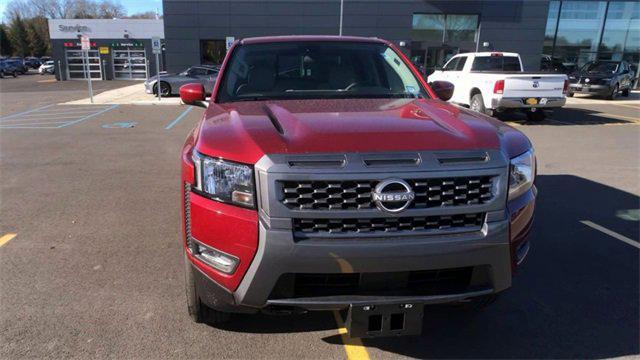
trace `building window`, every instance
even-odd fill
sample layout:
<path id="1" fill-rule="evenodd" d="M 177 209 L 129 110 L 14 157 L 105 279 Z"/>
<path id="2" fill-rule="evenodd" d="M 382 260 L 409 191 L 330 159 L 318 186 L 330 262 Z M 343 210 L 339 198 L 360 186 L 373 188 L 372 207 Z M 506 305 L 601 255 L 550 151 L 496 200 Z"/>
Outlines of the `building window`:
<path id="1" fill-rule="evenodd" d="M 226 54 L 226 45 L 225 40 L 200 40 L 201 58 L 201 64 L 210 65 L 217 65 L 221 64 Z"/>
<path id="2" fill-rule="evenodd" d="M 437 14 L 413 14 L 412 39 L 414 41 L 425 41 L 444 42 L 445 20 L 445 16 Z"/>
<path id="3" fill-rule="evenodd" d="M 446 14 L 414 14 L 412 24 L 412 41 L 427 41 L 444 43 L 451 42 L 474 42 L 478 25 L 478 15 Z"/>
<path id="4" fill-rule="evenodd" d="M 446 41 L 458 41 L 475 42 L 476 32 L 478 25 L 478 15 L 447 15 L 445 25 Z"/>
<path id="5" fill-rule="evenodd" d="M 611 52 L 636 52 L 640 51 L 640 4 L 637 2 L 611 2 L 608 7 L 606 20 L 601 44 L 600 45 L 600 51 Z"/>

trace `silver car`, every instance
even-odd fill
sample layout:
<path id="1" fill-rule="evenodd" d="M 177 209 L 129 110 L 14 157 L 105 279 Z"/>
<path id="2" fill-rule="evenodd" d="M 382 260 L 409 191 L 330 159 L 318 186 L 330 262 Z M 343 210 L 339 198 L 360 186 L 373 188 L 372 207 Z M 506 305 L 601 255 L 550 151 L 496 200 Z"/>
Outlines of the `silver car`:
<path id="1" fill-rule="evenodd" d="M 193 66 L 180 73 L 169 74 L 167 73 L 160 73 L 159 77 L 160 81 L 161 96 L 178 95 L 180 87 L 184 84 L 198 82 L 203 85 L 207 94 L 211 93 L 219 72 L 219 67 L 211 65 L 201 65 L 197 66 Z M 150 94 L 157 94 L 157 91 L 158 75 L 151 77 L 145 81 L 145 91 Z"/>

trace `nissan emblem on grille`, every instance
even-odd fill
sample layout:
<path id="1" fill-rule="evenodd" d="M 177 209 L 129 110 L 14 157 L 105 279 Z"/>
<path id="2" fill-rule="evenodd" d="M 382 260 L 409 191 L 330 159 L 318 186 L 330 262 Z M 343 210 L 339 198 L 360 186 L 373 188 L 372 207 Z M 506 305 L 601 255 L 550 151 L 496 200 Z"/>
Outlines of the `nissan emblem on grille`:
<path id="1" fill-rule="evenodd" d="M 388 179 L 379 183 L 374 189 L 372 193 L 372 198 L 378 209 L 390 213 L 398 213 L 407 209 L 415 198 L 415 194 L 409 184 L 403 180 L 399 179 Z"/>

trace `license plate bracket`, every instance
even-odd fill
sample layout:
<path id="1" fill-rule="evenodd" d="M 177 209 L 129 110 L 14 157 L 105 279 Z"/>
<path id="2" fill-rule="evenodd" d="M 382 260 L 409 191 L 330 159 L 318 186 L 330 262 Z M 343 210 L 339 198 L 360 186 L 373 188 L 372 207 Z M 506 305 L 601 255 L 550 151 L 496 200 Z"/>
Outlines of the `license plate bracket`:
<path id="1" fill-rule="evenodd" d="M 423 304 L 413 303 L 391 303 L 393 304 L 371 305 L 350 305 L 347 318 L 346 326 L 350 337 L 357 338 L 363 338 L 414 335 L 418 335 L 422 333 L 423 317 Z"/>

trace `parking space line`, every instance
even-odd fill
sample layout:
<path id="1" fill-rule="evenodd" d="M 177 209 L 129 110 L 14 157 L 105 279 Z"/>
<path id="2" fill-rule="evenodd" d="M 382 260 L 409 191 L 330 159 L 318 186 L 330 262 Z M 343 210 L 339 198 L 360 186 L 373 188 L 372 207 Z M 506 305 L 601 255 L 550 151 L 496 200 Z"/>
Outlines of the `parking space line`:
<path id="1" fill-rule="evenodd" d="M 3 120 L 16 117 L 22 115 L 28 114 L 34 112 L 48 108 L 56 104 L 50 104 L 45 106 L 44 106 L 34 109 L 27 111 L 22 112 L 15 114 L 10 115 L 3 117 L 0 118 L 0 121 Z"/>
<path id="2" fill-rule="evenodd" d="M 632 108 L 638 110 L 640 110 L 640 106 L 638 105 L 626 104 L 616 103 L 615 106 L 620 106 Z"/>
<path id="3" fill-rule="evenodd" d="M 0 247 L 1 247 L 18 235 L 15 233 L 8 233 L 0 237 Z"/>
<path id="4" fill-rule="evenodd" d="M 165 130 L 169 130 L 184 118 L 193 108 L 193 106 L 190 106 L 175 119 L 169 124 L 165 127 Z"/>
<path id="5" fill-rule="evenodd" d="M 636 117 L 632 117 L 620 115 L 605 113 L 597 113 L 599 114 L 595 114 L 595 116 L 602 117 L 607 117 L 622 120 L 627 120 L 632 122 L 633 123 L 640 123 L 640 118 Z"/>
<path id="6" fill-rule="evenodd" d="M 356 359 L 361 359 L 365 360 L 370 359 L 369 355 L 366 348 L 362 342 L 359 338 L 351 338 L 348 336 L 346 327 L 342 318 L 339 311 L 333 311 L 336 322 L 338 325 L 338 331 L 341 336 L 344 348 L 347 355 L 347 359 L 351 360 Z"/>
<path id="7" fill-rule="evenodd" d="M 51 122 L 27 123 L 18 123 L 4 124 L 0 124 L 0 128 L 6 128 L 18 126 L 23 126 L 38 125 L 57 124 L 63 123 L 67 123 L 69 121 L 51 121 Z"/>
<path id="8" fill-rule="evenodd" d="M 592 222 L 587 220 L 581 220 L 580 222 L 585 225 L 590 227 L 623 242 L 640 249 L 640 244 L 637 242 L 625 236 L 608 229 Z"/>
<path id="9" fill-rule="evenodd" d="M 3 124 L 11 125 L 12 122 L 31 121 L 39 121 L 51 119 L 51 120 L 66 119 L 76 119 L 80 117 L 92 114 L 93 113 L 88 113 L 84 112 L 84 113 L 67 116 L 43 116 L 36 118 L 28 118 L 22 117 L 11 119 L 9 119 L 5 121 L 0 122 L 0 125 L 5 125 Z"/>
<path id="10" fill-rule="evenodd" d="M 28 118 L 28 119 L 40 117 L 45 117 L 63 115 L 76 115 L 76 116 L 84 114 L 89 114 L 94 112 L 97 110 L 103 109 L 105 108 L 102 108 L 98 109 L 79 109 L 71 111 L 59 112 L 47 112 L 25 115 L 18 118 Z M 13 119 L 7 119 L 7 121 L 11 120 Z"/>
<path id="11" fill-rule="evenodd" d="M 102 114 L 118 107 L 120 106 L 116 104 L 100 111 L 86 116 L 74 121 L 68 122 L 65 124 L 58 126 L 58 128 L 62 128 L 79 123 Z"/>

